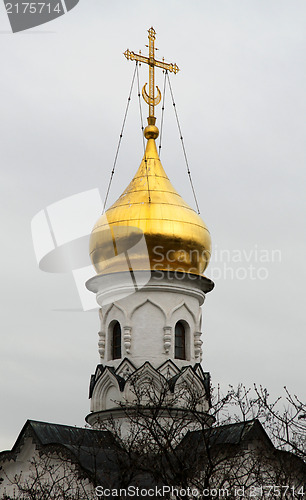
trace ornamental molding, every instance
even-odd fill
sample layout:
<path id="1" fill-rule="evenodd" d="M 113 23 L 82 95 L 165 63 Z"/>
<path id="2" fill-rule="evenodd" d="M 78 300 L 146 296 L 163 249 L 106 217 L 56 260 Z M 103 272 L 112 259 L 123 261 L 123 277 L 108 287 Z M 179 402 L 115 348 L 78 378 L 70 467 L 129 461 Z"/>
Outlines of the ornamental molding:
<path id="1" fill-rule="evenodd" d="M 87 283 L 87 288 L 97 294 L 97 301 L 104 309 L 103 303 L 113 303 L 118 300 L 123 296 L 127 297 L 131 295 L 135 294 L 135 287 L 128 282 L 121 281 L 120 284 L 115 281 L 112 275 L 112 280 L 108 277 L 100 275 L 90 279 Z M 199 305 L 202 305 L 205 299 L 205 292 L 195 286 L 190 286 L 190 283 L 178 282 L 164 282 L 159 281 L 157 282 L 151 281 L 138 291 L 140 292 L 168 292 L 195 297 L 199 301 Z M 124 279 L 124 273 L 118 273 L 118 279 L 120 274 L 123 281 Z"/>
<path id="2" fill-rule="evenodd" d="M 109 367 L 105 367 L 105 369 L 95 385 L 92 396 L 91 407 L 91 411 L 98 411 L 102 409 L 106 409 L 106 404 L 107 394 L 111 388 L 115 389 L 118 395 L 117 401 L 121 400 L 119 386 L 117 377 L 110 371 Z M 118 406 L 115 400 L 114 402 L 114 407 Z"/>
<path id="3" fill-rule="evenodd" d="M 136 371 L 136 367 L 135 366 L 128 358 L 124 358 L 122 362 L 120 364 L 115 371 L 116 375 L 120 376 L 121 377 L 126 380 L 130 375 Z"/>
<path id="4" fill-rule="evenodd" d="M 174 362 L 170 359 L 166 361 L 163 364 L 157 368 L 157 371 L 161 373 L 167 380 L 179 374 L 180 372 L 180 370 Z"/>
<path id="5" fill-rule="evenodd" d="M 117 309 L 117 310 L 121 311 L 127 321 L 128 317 L 128 315 L 126 310 L 121 306 L 120 307 L 117 303 L 113 303 L 108 306 L 104 312 L 102 308 L 102 320 L 101 329 L 105 329 L 107 321 L 107 319 L 110 313 L 113 309 Z"/>
<path id="6" fill-rule="evenodd" d="M 188 305 L 187 305 L 185 301 L 182 301 L 182 302 L 170 310 L 167 315 L 167 319 L 171 320 L 170 319 L 176 311 L 177 311 L 182 308 L 185 308 L 190 314 L 195 322 L 196 322 L 196 318 L 195 315 Z M 184 319 L 183 317 L 182 319 Z"/>
<path id="7" fill-rule="evenodd" d="M 161 311 L 165 319 L 166 319 L 166 314 L 162 307 L 158 304 L 150 299 L 151 298 L 147 298 L 144 301 L 136 305 L 132 310 L 130 314 L 131 319 L 136 311 L 147 303 L 149 303 Z"/>
<path id="8" fill-rule="evenodd" d="M 169 353 L 172 341 L 172 327 L 170 326 L 164 326 L 164 334 L 163 338 L 164 342 L 164 351 L 167 355 Z"/>
<path id="9" fill-rule="evenodd" d="M 123 327 L 123 342 L 125 349 L 126 353 L 129 354 L 130 352 L 132 337 L 131 335 L 132 327 L 126 325 L 126 326 Z"/>
<path id="10" fill-rule="evenodd" d="M 174 390 L 176 390 L 180 385 L 184 384 L 184 383 L 190 387 L 192 387 L 193 391 L 197 391 L 199 394 L 203 392 L 203 388 L 204 382 L 198 375 L 191 366 L 188 366 L 182 370 L 180 374 L 177 378 L 174 385 Z"/>
<path id="11" fill-rule="evenodd" d="M 165 382 L 166 378 L 152 366 L 150 362 L 147 361 L 139 368 L 132 374 L 130 376 L 127 381 L 131 384 L 132 383 L 137 379 L 137 383 L 139 380 L 142 384 L 144 380 L 148 380 L 150 376 L 152 378 L 149 380 L 152 380 L 158 383 L 158 385 Z"/>
<path id="12" fill-rule="evenodd" d="M 104 329 L 103 331 L 99 331 L 98 335 L 99 335 L 98 347 L 98 351 L 101 359 L 104 359 L 105 355 L 106 343 L 106 333 Z"/>
<path id="13" fill-rule="evenodd" d="M 203 341 L 201 339 L 201 333 L 200 331 L 196 331 L 194 334 L 194 350 L 195 358 L 201 358 Z"/>
<path id="14" fill-rule="evenodd" d="M 91 399 L 91 412 L 101 412 L 108 411 L 109 408 L 115 408 L 119 406 L 134 402 L 145 404 L 150 396 L 151 390 L 153 398 L 161 391 L 169 391 L 165 397 L 165 403 L 170 401 L 173 397 L 177 399 L 176 408 L 184 408 L 189 401 L 188 394 L 195 395 L 198 399 L 198 410 L 202 411 L 206 411 L 209 404 L 209 373 L 205 373 L 198 362 L 194 366 L 188 365 L 181 369 L 172 361 L 168 360 L 161 365 L 156 369 L 147 360 L 138 370 L 126 357 L 120 364 L 116 370 L 109 366 L 98 365 L 95 376 L 92 376 L 92 382 L 90 395 Z M 185 392 L 186 387 L 186 396 L 184 396 Z"/>

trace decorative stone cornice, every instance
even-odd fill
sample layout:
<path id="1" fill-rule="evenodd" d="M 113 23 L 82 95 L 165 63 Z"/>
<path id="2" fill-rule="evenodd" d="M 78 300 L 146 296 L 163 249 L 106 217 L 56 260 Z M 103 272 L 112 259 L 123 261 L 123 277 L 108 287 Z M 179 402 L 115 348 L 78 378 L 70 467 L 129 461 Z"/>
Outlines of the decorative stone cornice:
<path id="1" fill-rule="evenodd" d="M 157 369 L 152 366 L 150 362 L 146 362 L 137 369 L 126 357 L 117 368 L 99 365 L 96 370 L 96 374 L 92 377 L 90 393 L 92 411 L 97 412 L 101 412 L 101 418 L 103 418 L 103 412 L 112 408 L 124 407 L 127 404 L 132 404 L 136 395 L 138 403 L 141 403 L 141 398 L 147 398 L 152 388 L 152 395 L 153 401 L 157 393 L 161 392 L 165 404 L 173 404 L 173 400 L 179 402 L 174 404 L 174 407 L 181 408 L 188 408 L 188 403 L 190 396 L 194 397 L 197 402 L 198 411 L 208 411 L 210 404 L 210 395 L 209 374 L 203 371 L 199 363 L 185 366 L 181 369 L 171 361 L 164 363 Z"/>
<path id="2" fill-rule="evenodd" d="M 161 279 L 161 271 L 151 271 L 148 277 L 147 271 L 134 271 L 133 275 L 137 283 L 144 283 L 137 290 L 129 272 L 124 272 L 102 275 L 97 275 L 86 282 L 86 287 L 91 291 L 97 294 L 97 302 L 101 306 L 115 302 L 134 293 L 139 289 L 149 291 L 169 291 L 181 294 L 189 295 L 197 298 L 200 305 L 204 303 L 205 294 L 212 290 L 214 285 L 212 281 L 205 277 L 192 275 L 187 273 L 171 272 L 172 271 L 165 272 Z"/>

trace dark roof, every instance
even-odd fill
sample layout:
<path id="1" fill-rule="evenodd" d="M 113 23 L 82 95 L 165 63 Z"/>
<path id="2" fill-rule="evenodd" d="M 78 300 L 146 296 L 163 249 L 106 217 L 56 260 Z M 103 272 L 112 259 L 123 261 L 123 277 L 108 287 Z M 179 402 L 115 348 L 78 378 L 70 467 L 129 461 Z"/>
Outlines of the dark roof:
<path id="1" fill-rule="evenodd" d="M 138 471 L 129 466 L 129 458 L 119 445 L 111 432 L 94 430 L 44 422 L 28 420 L 21 431 L 12 450 L 0 453 L 0 461 L 15 460 L 27 436 L 32 438 L 40 452 L 55 452 L 63 454 L 76 464 L 81 477 L 88 477 L 93 484 L 98 484 L 110 488 L 116 487 L 122 479 L 123 470 L 121 466 L 124 465 L 125 479 L 130 484 L 137 484 L 143 487 L 154 485 L 154 475 L 140 467 Z M 204 452 L 208 445 L 213 451 L 223 447 L 236 453 L 243 445 L 254 441 L 258 444 L 262 444 L 274 456 L 285 464 L 287 469 L 296 472 L 302 477 L 306 477 L 305 462 L 287 452 L 281 452 L 275 448 L 258 420 L 254 419 L 249 421 L 212 427 L 204 431 L 189 431 L 178 446 L 189 464 L 193 464 L 195 459 L 201 457 L 201 446 Z"/>
<path id="2" fill-rule="evenodd" d="M 182 441 L 181 446 L 192 446 L 196 443 L 200 443 L 204 440 L 207 439 L 206 443 L 211 447 L 224 445 L 240 445 L 243 443 L 249 442 L 253 440 L 259 440 L 264 441 L 267 446 L 274 448 L 272 443 L 261 424 L 257 419 L 220 426 L 215 426 L 203 431 L 198 431 L 188 432 L 184 439 Z"/>
<path id="3" fill-rule="evenodd" d="M 113 443 L 113 437 L 111 433 L 106 431 L 93 431 L 92 429 L 63 425 L 31 420 L 27 420 L 26 426 L 30 426 L 42 445 L 53 443 L 63 444 L 68 445 L 72 444 L 76 446 L 80 445 L 85 446 L 97 445 L 97 438 L 99 435 L 99 440 L 103 439 L 103 444 L 107 446 Z"/>
<path id="4" fill-rule="evenodd" d="M 102 481 L 101 473 L 103 472 L 103 484 L 106 476 L 110 484 L 117 478 L 120 473 L 118 465 L 118 457 L 120 454 L 120 449 L 115 440 L 111 432 L 105 431 L 98 431 L 90 429 L 30 420 L 28 420 L 25 424 L 18 437 L 16 442 L 11 451 L 5 451 L 0 454 L 0 460 L 15 460 L 26 437 L 32 437 L 38 449 L 47 452 L 55 449 L 68 454 L 69 458 L 79 466 L 80 473 L 85 475 L 95 482 Z"/>
<path id="5" fill-rule="evenodd" d="M 223 444 L 235 444 L 237 445 L 243 442 L 249 441 L 260 438 L 264 439 L 266 442 L 266 444 L 273 446 L 268 436 L 259 421 L 255 419 L 253 420 L 235 423 L 211 428 L 209 433 L 212 444 L 216 445 Z"/>

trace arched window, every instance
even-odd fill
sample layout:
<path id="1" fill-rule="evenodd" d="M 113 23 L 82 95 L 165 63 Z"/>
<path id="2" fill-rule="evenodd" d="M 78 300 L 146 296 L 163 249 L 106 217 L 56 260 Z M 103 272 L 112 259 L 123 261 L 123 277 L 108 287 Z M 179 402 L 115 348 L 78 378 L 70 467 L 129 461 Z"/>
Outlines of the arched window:
<path id="1" fill-rule="evenodd" d="M 115 322 L 113 326 L 112 333 L 112 358 L 115 359 L 120 359 L 121 357 L 121 328 L 119 322 Z"/>
<path id="2" fill-rule="evenodd" d="M 175 328 L 175 358 L 178 359 L 186 359 L 186 341 L 185 328 L 182 322 L 181 323 L 180 321 L 176 323 Z"/>

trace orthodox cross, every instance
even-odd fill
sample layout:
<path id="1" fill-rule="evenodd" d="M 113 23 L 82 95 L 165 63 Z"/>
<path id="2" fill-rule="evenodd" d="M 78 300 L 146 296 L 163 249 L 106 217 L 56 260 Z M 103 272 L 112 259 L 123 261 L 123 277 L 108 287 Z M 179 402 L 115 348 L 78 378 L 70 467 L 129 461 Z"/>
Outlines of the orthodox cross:
<path id="1" fill-rule="evenodd" d="M 148 30 L 149 46 L 149 57 L 142 56 L 141 53 L 138 55 L 128 49 L 123 53 L 127 59 L 138 61 L 149 65 L 149 95 L 146 91 L 147 82 L 144 86 L 142 90 L 142 96 L 145 101 L 149 106 L 149 117 L 154 118 L 154 107 L 160 103 L 161 97 L 161 93 L 157 85 L 156 87 L 157 91 L 157 96 L 154 97 L 155 76 L 154 72 L 155 66 L 176 74 L 180 70 L 176 64 L 169 63 L 165 63 L 163 59 L 163 61 L 159 61 L 155 59 L 155 37 L 156 33 L 153 27 Z"/>

